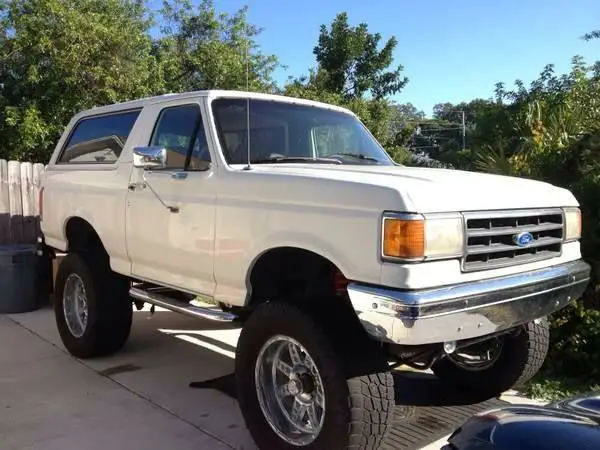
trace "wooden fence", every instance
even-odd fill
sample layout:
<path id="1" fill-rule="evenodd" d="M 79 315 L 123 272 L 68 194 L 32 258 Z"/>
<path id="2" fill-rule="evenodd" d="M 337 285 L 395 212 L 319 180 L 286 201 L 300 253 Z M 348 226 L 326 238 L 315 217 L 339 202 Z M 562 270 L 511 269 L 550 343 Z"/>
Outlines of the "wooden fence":
<path id="1" fill-rule="evenodd" d="M 24 162 L 0 160 L 0 245 L 21 244 L 35 244 L 39 235 L 40 222 L 39 217 L 39 204 L 38 199 L 44 166 L 43 164 L 33 164 L 29 162 Z"/>

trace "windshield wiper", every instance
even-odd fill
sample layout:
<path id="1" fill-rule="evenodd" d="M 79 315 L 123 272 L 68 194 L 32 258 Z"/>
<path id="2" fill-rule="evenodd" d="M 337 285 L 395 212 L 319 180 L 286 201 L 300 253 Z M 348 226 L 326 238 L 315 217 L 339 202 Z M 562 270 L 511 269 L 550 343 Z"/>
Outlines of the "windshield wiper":
<path id="1" fill-rule="evenodd" d="M 286 163 L 305 162 L 312 163 L 335 164 L 342 164 L 342 162 L 337 159 L 327 158 L 318 158 L 296 156 L 290 157 L 285 157 L 276 157 L 260 159 L 251 161 L 251 164 Z"/>
<path id="2" fill-rule="evenodd" d="M 355 153 L 344 152 L 340 153 L 336 153 L 335 155 L 332 155 L 332 157 L 337 155 L 344 156 L 352 157 L 358 159 L 369 161 L 378 162 L 382 162 L 377 159 L 367 155 L 363 154 Z"/>

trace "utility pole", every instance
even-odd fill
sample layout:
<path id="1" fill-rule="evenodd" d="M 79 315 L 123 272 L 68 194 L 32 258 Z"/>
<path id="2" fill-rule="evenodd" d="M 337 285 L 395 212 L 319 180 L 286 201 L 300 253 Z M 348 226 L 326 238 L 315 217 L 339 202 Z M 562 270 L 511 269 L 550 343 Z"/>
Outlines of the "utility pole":
<path id="1" fill-rule="evenodd" d="M 466 136 L 465 117 L 465 111 L 463 110 L 461 111 L 462 117 L 462 150 L 464 151 L 466 148 Z"/>

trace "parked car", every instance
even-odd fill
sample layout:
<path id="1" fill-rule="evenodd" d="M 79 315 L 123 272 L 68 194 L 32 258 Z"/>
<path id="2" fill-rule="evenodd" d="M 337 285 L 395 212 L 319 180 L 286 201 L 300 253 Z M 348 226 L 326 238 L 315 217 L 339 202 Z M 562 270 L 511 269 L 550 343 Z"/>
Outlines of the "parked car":
<path id="1" fill-rule="evenodd" d="M 470 418 L 452 434 L 443 450 L 587 450 L 600 449 L 600 391 L 570 398 L 547 406 L 513 405 L 479 413 Z"/>
<path id="2" fill-rule="evenodd" d="M 491 397 L 527 380 L 537 372 L 546 357 L 549 328 L 545 318 L 583 294 L 591 271 L 580 255 L 581 218 L 578 203 L 568 190 L 531 180 L 451 170 L 406 167 L 395 163 L 352 111 L 327 104 L 281 96 L 230 91 L 205 91 L 155 97 L 95 108 L 73 116 L 47 165 L 40 196 L 44 242 L 51 251 L 68 252 L 57 272 L 55 309 L 57 326 L 66 349 L 78 358 L 91 358 L 119 351 L 130 335 L 133 302 L 138 309 L 147 303 L 196 317 L 238 322 L 243 326 L 237 347 L 235 369 L 240 409 L 259 448 L 377 448 L 391 426 L 395 407 L 392 367 L 401 364 L 432 370 L 453 389 L 461 385 Z"/>

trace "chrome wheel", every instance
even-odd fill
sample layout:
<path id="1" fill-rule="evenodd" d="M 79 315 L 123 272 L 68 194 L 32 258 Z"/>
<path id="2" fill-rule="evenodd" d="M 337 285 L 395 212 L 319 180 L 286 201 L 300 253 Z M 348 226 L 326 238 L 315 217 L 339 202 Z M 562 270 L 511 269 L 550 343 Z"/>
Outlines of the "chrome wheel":
<path id="1" fill-rule="evenodd" d="M 86 329 L 88 320 L 88 308 L 86 292 L 83 280 L 76 274 L 70 274 L 66 279 L 63 292 L 63 309 L 64 315 L 68 329 L 74 337 L 79 338 L 83 335 Z"/>
<path id="2" fill-rule="evenodd" d="M 291 445 L 300 446 L 308 445 L 316 439 L 322 429 L 325 415 L 325 399 L 323 383 L 316 364 L 305 348 L 295 339 L 281 335 L 276 335 L 268 340 L 261 349 L 257 358 L 255 368 L 255 383 L 260 407 L 268 423 L 279 437 Z"/>
<path id="3" fill-rule="evenodd" d="M 456 351 L 455 353 L 448 355 L 448 357 L 454 364 L 463 369 L 473 371 L 479 371 L 488 369 L 496 363 L 502 352 L 503 344 L 503 340 L 498 338 L 492 340 L 470 346 Z"/>

